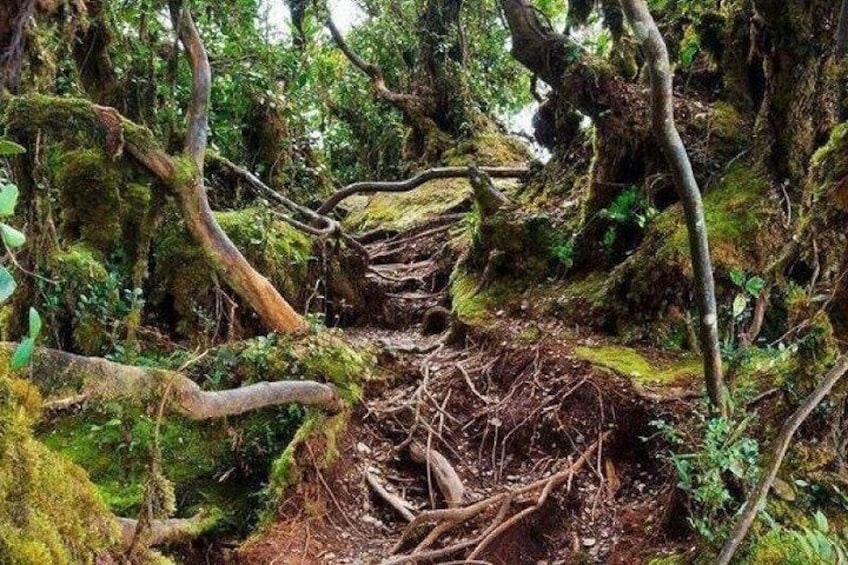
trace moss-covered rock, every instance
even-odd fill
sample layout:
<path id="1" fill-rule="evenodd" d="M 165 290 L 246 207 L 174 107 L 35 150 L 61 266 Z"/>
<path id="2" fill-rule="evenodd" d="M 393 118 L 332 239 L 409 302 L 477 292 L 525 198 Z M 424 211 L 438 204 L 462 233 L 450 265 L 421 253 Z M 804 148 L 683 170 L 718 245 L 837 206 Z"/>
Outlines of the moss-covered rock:
<path id="1" fill-rule="evenodd" d="M 30 427 L 38 416 L 40 405 L 37 392 L 24 382 L 2 374 L 0 378 L 0 562 L 25 565 L 56 564 L 92 564 L 114 547 L 119 538 L 117 524 L 107 511 L 95 488 L 81 469 L 50 450 L 33 438 Z"/>

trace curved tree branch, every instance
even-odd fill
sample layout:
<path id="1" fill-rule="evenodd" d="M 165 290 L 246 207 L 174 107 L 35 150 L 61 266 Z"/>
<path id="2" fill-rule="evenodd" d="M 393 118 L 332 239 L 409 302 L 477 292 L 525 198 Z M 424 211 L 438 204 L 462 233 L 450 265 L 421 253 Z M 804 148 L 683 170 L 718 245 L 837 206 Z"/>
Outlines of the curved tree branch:
<path id="1" fill-rule="evenodd" d="M 149 546 L 153 546 L 177 543 L 184 543 L 192 541 L 216 525 L 218 521 L 217 516 L 208 516 L 203 511 L 190 518 L 174 518 L 158 520 L 151 520 L 147 526 L 145 543 Z M 138 527 L 138 520 L 129 518 L 118 517 L 117 521 L 121 529 L 121 538 L 122 546 L 125 550 L 131 547 Z"/>
<path id="2" fill-rule="evenodd" d="M 379 192 L 404 192 L 412 190 L 429 181 L 437 179 L 458 178 L 468 178 L 475 170 L 480 171 L 494 178 L 526 178 L 529 174 L 529 169 L 525 167 L 467 167 L 439 167 L 425 170 L 408 179 L 401 181 L 364 181 L 353 183 L 339 190 L 325 200 L 317 210 L 318 214 L 326 215 L 345 199 L 355 194 L 369 194 Z"/>
<path id="3" fill-rule="evenodd" d="M 704 358 L 704 376 L 709 399 L 714 409 L 722 414 L 726 412 L 726 397 L 718 338 L 717 313 L 714 281 L 708 243 L 706 224 L 701 196 L 686 149 L 675 126 L 673 111 L 672 72 L 665 43 L 646 5 L 644 0 L 621 0 L 622 7 L 637 39 L 643 47 L 647 59 L 651 86 L 651 118 L 655 133 L 661 143 L 672 173 L 683 207 L 686 222 L 700 312 L 701 346 Z"/>
<path id="4" fill-rule="evenodd" d="M 369 77 L 373 88 L 379 98 L 389 103 L 399 110 L 404 116 L 409 121 L 425 131 L 436 128 L 436 124 L 424 113 L 424 101 L 418 96 L 411 94 L 394 92 L 387 87 L 382 69 L 377 65 L 366 61 L 354 51 L 346 41 L 340 31 L 336 26 L 327 8 L 326 24 L 335 43 L 353 65 Z"/>
<path id="5" fill-rule="evenodd" d="M 640 99 L 635 87 L 618 76 L 607 62 L 589 53 L 567 35 L 557 33 L 541 19 L 529 0 L 500 0 L 512 39 L 512 55 L 530 71 L 552 87 L 569 104 L 598 123 L 620 120 L 629 123 L 642 118 L 638 106 Z"/>
<path id="6" fill-rule="evenodd" d="M 848 370 L 848 355 L 842 355 L 814 390 L 783 425 L 769 455 L 769 462 L 759 482 L 746 501 L 744 509 L 716 561 L 717 565 L 728 565 L 742 542 L 761 508 L 776 477 L 781 464 L 795 433 L 804 421 L 821 402 L 837 382 Z"/>
<path id="7" fill-rule="evenodd" d="M 202 177 L 193 159 L 171 156 L 164 152 L 149 130 L 124 118 L 115 109 L 90 103 L 86 100 L 39 96 L 24 96 L 11 100 L 8 107 L 6 121 L 12 135 L 46 129 L 55 134 L 76 135 L 82 129 L 87 129 L 104 138 L 107 151 L 115 157 L 125 150 L 176 195 L 188 229 L 203 251 L 211 265 L 224 279 L 256 312 L 269 328 L 283 333 L 300 331 L 306 328 L 306 321 L 285 300 L 271 283 L 253 268 L 217 223 L 208 202 Z"/>
<path id="8" fill-rule="evenodd" d="M 202 176 L 203 171 L 208 132 L 208 110 L 211 86 L 211 73 L 208 58 L 203 44 L 188 8 L 181 7 L 177 16 L 177 28 L 178 36 L 185 50 L 191 68 L 192 82 L 191 96 L 187 112 L 188 126 L 186 134 L 186 150 L 193 159 Z"/>
<path id="9" fill-rule="evenodd" d="M 58 382 L 77 391 L 71 398 L 77 404 L 91 399 L 110 400 L 124 397 L 135 401 L 161 398 L 166 389 L 170 390 L 171 408 L 181 415 L 194 420 L 212 419 L 241 414 L 262 408 L 294 403 L 322 408 L 331 412 L 339 412 L 343 407 L 343 402 L 336 389 L 332 385 L 311 381 L 286 381 L 262 382 L 222 391 L 204 391 L 194 381 L 176 371 L 126 365 L 95 357 L 87 357 L 49 348 L 39 348 L 34 352 L 32 360 L 32 376 L 44 389 L 49 382 Z M 8 342 L 0 342 L 0 347 L 10 356 L 19 344 Z M 63 399 L 46 404 L 68 408 L 70 403 Z"/>

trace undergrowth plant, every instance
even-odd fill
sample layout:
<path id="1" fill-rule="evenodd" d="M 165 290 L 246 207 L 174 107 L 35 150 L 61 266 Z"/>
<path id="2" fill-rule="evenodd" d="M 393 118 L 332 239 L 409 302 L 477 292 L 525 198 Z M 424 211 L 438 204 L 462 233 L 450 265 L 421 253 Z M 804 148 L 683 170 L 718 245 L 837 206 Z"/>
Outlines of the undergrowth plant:
<path id="1" fill-rule="evenodd" d="M 623 236 L 628 232 L 634 229 L 643 230 L 659 212 L 653 206 L 649 198 L 634 186 L 630 186 L 620 192 L 613 202 L 606 208 L 600 211 L 599 216 L 610 221 L 610 225 L 604 235 L 603 244 L 608 253 L 612 253 Z"/>
<path id="2" fill-rule="evenodd" d="M 25 244 L 26 238 L 24 234 L 15 228 L 4 222 L 0 222 L 0 235 L 6 252 L 0 260 L 0 304 L 6 302 L 11 296 L 16 288 L 15 280 L 5 265 L 9 263 L 18 266 L 14 253 Z M 33 308 L 29 308 L 28 335 L 22 339 L 11 359 L 10 365 L 12 369 L 20 369 L 27 365 L 33 353 L 36 338 L 41 333 L 42 323 L 39 313 Z M 5 218 L 13 215 L 18 201 L 19 191 L 16 185 L 9 180 L 4 171 L 0 168 L 0 218 Z M 13 156 L 26 152 L 23 147 L 15 143 L 0 139 L 0 158 Z"/>
<path id="3" fill-rule="evenodd" d="M 677 474 L 678 481 L 677 486 L 687 495 L 689 508 L 688 520 L 693 529 L 710 542 L 723 538 L 722 534 L 729 525 L 741 502 L 733 493 L 753 487 L 758 475 L 758 442 L 748 435 L 748 428 L 754 418 L 753 414 L 738 415 L 731 411 L 728 417 L 708 416 L 709 410 L 697 410 L 695 414 L 696 420 L 693 435 L 683 433 L 682 429 L 662 419 L 653 420 L 651 424 L 670 445 L 669 449 L 661 455 L 671 463 Z"/>

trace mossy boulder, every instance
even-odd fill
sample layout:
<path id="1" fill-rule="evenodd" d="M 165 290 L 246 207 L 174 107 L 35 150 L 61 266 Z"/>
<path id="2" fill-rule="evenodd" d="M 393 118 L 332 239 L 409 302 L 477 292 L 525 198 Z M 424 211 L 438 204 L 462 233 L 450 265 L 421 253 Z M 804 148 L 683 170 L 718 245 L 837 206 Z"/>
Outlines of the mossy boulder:
<path id="1" fill-rule="evenodd" d="M 213 330 L 222 313 L 215 303 L 222 299 L 216 292 L 216 283 L 219 279 L 211 268 L 203 252 L 195 242 L 180 218 L 172 212 L 154 243 L 152 277 L 155 287 L 150 300 L 157 311 L 169 311 L 176 331 L 179 335 L 189 335 Z M 312 254 L 312 242 L 304 233 L 273 217 L 266 208 L 257 207 L 234 211 L 215 212 L 215 217 L 223 229 L 255 269 L 268 278 L 287 300 L 295 304 L 301 304 L 302 293 L 307 291 L 308 262 Z M 256 326 L 255 315 L 247 307 L 239 309 L 241 323 Z"/>
<path id="2" fill-rule="evenodd" d="M 35 440 L 30 430 L 40 411 L 38 393 L 25 382 L 3 373 L 0 377 L 0 562 L 25 565 L 56 564 L 93 564 L 115 547 L 118 540 L 118 527 L 83 470 Z"/>

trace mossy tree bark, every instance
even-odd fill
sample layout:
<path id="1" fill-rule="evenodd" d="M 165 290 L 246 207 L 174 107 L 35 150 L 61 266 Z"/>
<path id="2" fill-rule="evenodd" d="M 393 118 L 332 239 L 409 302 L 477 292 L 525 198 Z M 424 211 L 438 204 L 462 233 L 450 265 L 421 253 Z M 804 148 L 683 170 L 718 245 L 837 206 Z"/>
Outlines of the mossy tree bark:
<path id="1" fill-rule="evenodd" d="M 4 88 L 16 93 L 20 83 L 20 75 L 25 53 L 25 46 L 27 25 L 36 8 L 36 0 L 12 0 L 3 3 L 0 7 L 0 94 Z"/>
<path id="2" fill-rule="evenodd" d="M 591 174 L 589 196 L 584 206 L 587 219 L 609 205 L 624 185 L 637 182 L 645 169 L 646 164 L 658 150 L 647 118 L 648 108 L 638 86 L 620 76 L 608 62 L 584 50 L 570 37 L 557 33 L 541 20 L 529 0 L 500 0 L 512 37 L 512 54 L 516 59 L 553 89 L 556 101 L 564 106 L 562 113 L 575 110 L 590 118 L 595 126 L 595 156 Z"/>
<path id="3" fill-rule="evenodd" d="M 149 131 L 121 116 L 117 110 L 85 101 L 42 97 L 25 97 L 14 100 L 6 112 L 11 133 L 19 132 L 24 136 L 42 128 L 75 135 L 73 127 L 82 125 L 97 130 L 104 139 L 107 152 L 115 158 L 126 151 L 168 188 L 178 201 L 187 227 L 204 252 L 211 265 L 224 279 L 257 313 L 269 329 L 284 333 L 300 331 L 307 327 L 304 318 L 293 309 L 272 284 L 252 267 L 215 220 L 207 198 L 203 178 L 208 122 L 207 114 L 211 77 L 206 53 L 188 10 L 182 9 L 174 15 L 180 40 L 183 44 L 191 67 L 193 81 L 189 106 L 184 156 L 171 156 L 164 152 Z"/>
<path id="4" fill-rule="evenodd" d="M 748 85 L 753 91 L 748 94 L 758 103 L 755 144 L 756 155 L 767 164 L 777 180 L 788 180 L 796 187 L 806 172 L 810 157 L 839 119 L 840 87 L 844 74 L 839 68 L 834 56 L 839 39 L 833 40 L 839 19 L 840 5 L 832 0 L 790 0 L 752 0 L 753 13 L 751 39 L 748 45 L 741 45 L 747 52 L 734 52 L 733 56 L 761 67 L 761 85 L 754 81 Z M 831 38 L 823 41 L 815 38 Z"/>

